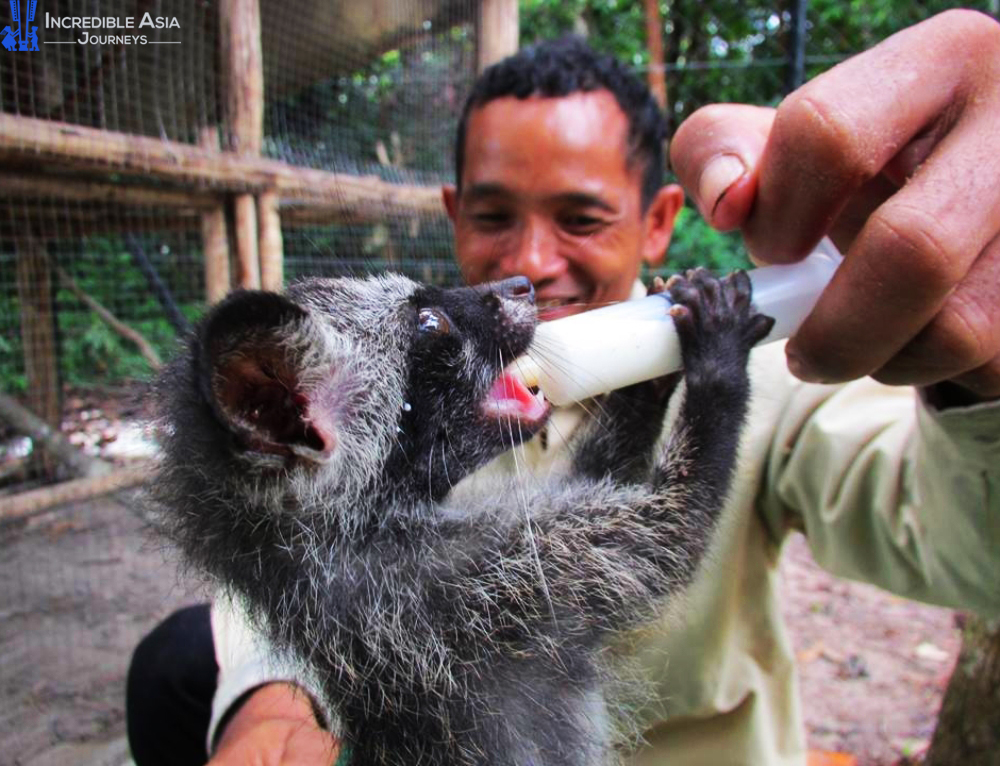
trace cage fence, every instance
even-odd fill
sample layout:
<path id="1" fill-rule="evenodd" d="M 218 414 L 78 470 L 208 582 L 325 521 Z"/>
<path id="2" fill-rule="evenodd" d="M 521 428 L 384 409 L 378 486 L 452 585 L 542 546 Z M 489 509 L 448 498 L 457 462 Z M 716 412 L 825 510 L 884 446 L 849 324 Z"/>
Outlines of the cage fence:
<path id="1" fill-rule="evenodd" d="M 87 459 L 68 465 L 43 438 L 0 416 L 0 503 L 15 501 L 29 491 L 97 468 L 143 466 L 149 457 L 145 387 L 190 324 L 233 285 L 274 287 L 299 278 L 394 270 L 433 284 L 458 284 L 449 222 L 440 206 L 440 183 L 452 180 L 454 126 L 492 31 L 482 23 L 489 0 L 378 0 L 372 3 L 260 0 L 164 3 L 160 0 L 36 0 L 11 0 L 0 58 L 0 391 L 5 401 L 51 428 Z M 197 596 L 166 555 L 145 537 L 141 504 L 132 492 L 65 506 L 57 512 L 0 515 L 0 763 L 62 762 L 59 747 L 120 737 L 123 730 L 123 680 L 130 652 L 143 633 L 174 608 Z M 795 2 L 760 6 L 725 1 L 660 3 L 668 54 L 665 70 L 671 126 L 698 107 L 721 99 L 774 105 L 788 89 Z M 806 78 L 896 31 L 954 3 L 888 3 L 877 15 L 866 3 L 814 3 L 805 10 L 804 69 Z M 576 14 L 560 14 L 555 4 L 522 0 L 521 40 L 588 29 L 596 45 L 612 49 L 602 25 L 626 18 L 624 3 L 579 2 Z M 678 239 L 693 260 L 709 260 L 716 245 L 689 215 Z M 634 66 L 644 76 L 650 68 L 641 25 L 630 31 L 619 23 L 614 32 L 635 42 Z M 51 19 L 132 19 L 133 26 L 85 28 L 53 26 Z M 28 26 L 37 26 L 38 51 L 20 47 Z"/>

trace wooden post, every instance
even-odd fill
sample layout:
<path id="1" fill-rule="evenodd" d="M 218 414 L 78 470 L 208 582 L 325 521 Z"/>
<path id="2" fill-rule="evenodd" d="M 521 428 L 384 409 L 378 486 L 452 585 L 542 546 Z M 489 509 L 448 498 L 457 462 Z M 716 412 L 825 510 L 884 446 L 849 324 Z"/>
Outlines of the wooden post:
<path id="1" fill-rule="evenodd" d="M 15 238 L 17 283 L 21 317 L 21 329 L 27 390 L 28 408 L 50 427 L 58 430 L 61 423 L 61 402 L 54 306 L 52 300 L 52 277 L 48 256 L 42 243 L 28 233 Z M 56 462 L 47 455 L 43 460 L 44 469 L 49 475 L 55 470 Z M 29 220 L 17 220 L 19 230 L 29 225 Z"/>
<path id="2" fill-rule="evenodd" d="M 203 214 L 201 224 L 205 263 L 205 276 L 206 302 L 210 305 L 219 301 L 227 294 L 231 286 L 230 257 L 225 208 L 221 207 Z"/>
<path id="3" fill-rule="evenodd" d="M 242 156 L 259 156 L 263 141 L 263 71 L 259 0 L 221 0 L 220 5 L 220 39 L 228 132 L 227 150 Z M 234 213 L 235 239 L 237 251 L 237 282 L 242 288 L 260 288 L 260 273 L 256 203 L 252 194 L 241 194 L 235 200 Z"/>
<path id="4" fill-rule="evenodd" d="M 261 287 L 266 290 L 281 291 L 283 284 L 283 246 L 281 226 L 281 218 L 279 212 L 279 198 L 276 191 L 270 190 L 261 193 L 258 198 L 258 213 L 261 277 Z"/>
<path id="5" fill-rule="evenodd" d="M 241 155 L 259 155 L 262 147 L 263 131 L 263 70 L 259 5 L 257 0 L 220 0 L 220 42 L 224 80 L 227 129 L 227 149 Z"/>
<path id="6" fill-rule="evenodd" d="M 645 0 L 645 17 L 647 44 L 649 55 L 649 66 L 647 74 L 647 79 L 650 89 L 661 108 L 666 108 L 667 100 L 663 39 L 663 28 L 659 5 L 659 0 Z"/>
<path id="7" fill-rule="evenodd" d="M 204 256 L 206 301 L 210 305 L 219 301 L 229 292 L 231 285 L 230 258 L 225 208 L 225 204 L 220 204 L 212 210 L 202 214 L 201 224 Z M 202 148 L 220 151 L 217 126 L 206 126 L 201 129 L 200 144 Z"/>
<path id="8" fill-rule="evenodd" d="M 518 0 L 481 0 L 477 17 L 476 41 L 477 45 L 477 70 L 481 72 L 490 65 L 517 52 L 519 41 L 519 23 Z"/>
<path id="9" fill-rule="evenodd" d="M 214 194 L 192 189 L 180 190 L 169 190 L 161 188 L 148 188 L 126 184 L 70 178 L 33 175 L 28 171 L 17 172 L 0 170 L 0 200 L 18 199 L 33 220 L 52 208 L 51 204 L 39 201 L 50 197 L 69 202 L 100 202 L 104 208 L 111 208 L 116 214 L 123 205 L 162 208 L 168 208 L 172 217 L 189 215 L 191 211 L 207 211 L 223 204 L 222 194 Z M 59 208 L 57 215 L 65 219 L 84 216 L 80 209 Z M 45 231 L 44 227 L 39 225 L 38 230 Z"/>
<path id="10" fill-rule="evenodd" d="M 383 220 L 388 212 L 441 214 L 440 186 L 396 184 L 373 176 L 360 176 L 305 167 L 256 156 L 239 156 L 231 152 L 212 152 L 199 146 L 16 115 L 0 113 L 0 164 L 36 161 L 40 157 L 79 177 L 105 181 L 112 174 L 134 175 L 187 189 L 168 195 L 164 191 L 137 190 L 144 204 L 152 204 L 152 194 L 164 196 L 165 204 L 175 205 L 169 198 L 186 195 L 193 205 L 201 205 L 207 197 L 227 191 L 235 194 L 276 189 L 284 206 L 299 203 L 328 211 L 339 220 Z M 0 199 L 8 195 L 4 180 L 0 177 Z M 120 199 L 129 202 L 128 190 Z M 68 187 L 76 183 L 61 179 Z"/>
<path id="11" fill-rule="evenodd" d="M 255 197 L 251 194 L 242 194 L 235 197 L 234 212 L 234 227 L 237 256 L 237 267 L 236 282 L 239 287 L 247 289 L 260 289 L 260 271 L 257 214 Z"/>
<path id="12" fill-rule="evenodd" d="M 0 522 L 7 522 L 24 519 L 43 512 L 57 505 L 82 502 L 97 496 L 138 485 L 148 480 L 155 470 L 155 466 L 147 464 L 120 469 L 105 475 L 67 481 L 53 486 L 19 493 L 13 496 L 0 498 Z"/>

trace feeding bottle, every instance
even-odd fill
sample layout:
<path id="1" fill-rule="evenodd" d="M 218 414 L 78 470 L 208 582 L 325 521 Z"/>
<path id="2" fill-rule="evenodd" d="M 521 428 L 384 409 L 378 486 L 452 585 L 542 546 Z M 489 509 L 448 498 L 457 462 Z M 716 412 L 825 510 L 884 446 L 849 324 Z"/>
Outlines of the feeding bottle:
<path id="1" fill-rule="evenodd" d="M 515 360 L 509 370 L 528 385 L 537 385 L 548 400 L 557 405 L 564 405 L 678 370 L 682 367 L 679 341 L 667 311 L 670 303 L 663 293 L 539 324 L 527 355 Z M 748 271 L 752 286 L 752 300 L 758 311 L 777 320 L 762 344 L 783 339 L 794 333 L 811 310 L 842 259 L 832 242 L 825 238 L 810 255 L 796 264 L 767 266 Z"/>

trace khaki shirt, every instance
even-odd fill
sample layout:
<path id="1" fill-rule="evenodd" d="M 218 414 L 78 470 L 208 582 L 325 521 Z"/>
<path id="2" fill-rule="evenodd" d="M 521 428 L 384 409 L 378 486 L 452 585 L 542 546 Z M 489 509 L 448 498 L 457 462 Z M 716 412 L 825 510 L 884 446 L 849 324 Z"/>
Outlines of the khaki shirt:
<path id="1" fill-rule="evenodd" d="M 943 606 L 1000 614 L 1000 403 L 936 412 L 925 405 L 911 388 L 891 388 L 867 379 L 837 386 L 807 385 L 788 374 L 781 342 L 754 350 L 751 359 L 752 400 L 734 484 L 708 560 L 688 592 L 660 620 L 625 637 L 621 646 L 638 660 L 640 677 L 653 683 L 652 700 L 639 713 L 646 739 L 631 761 L 640 766 L 804 766 L 806 745 L 792 650 L 781 616 L 778 598 L 778 564 L 783 544 L 792 530 L 804 531 L 816 561 L 834 574 L 875 584 L 903 596 Z M 586 415 L 582 407 L 559 412 L 544 440 L 536 438 L 490 469 L 547 473 L 565 469 L 563 445 Z M 679 389 L 667 418 L 667 433 L 676 415 Z"/>
<path id="2" fill-rule="evenodd" d="M 903 596 L 946 606 L 1000 615 L 1000 402 L 937 412 L 926 406 L 911 388 L 888 388 L 868 379 L 832 387 L 799 382 L 787 371 L 781 342 L 756 349 L 751 356 L 752 401 L 733 488 L 710 554 L 691 588 L 660 620 L 624 637 L 620 648 L 633 656 L 643 677 L 652 683 L 651 701 L 638 713 L 646 740 L 631 760 L 638 766 L 804 766 L 806 747 L 792 651 L 778 605 L 778 560 L 790 530 L 804 531 L 816 561 L 835 574 L 876 584 Z M 566 469 L 565 444 L 586 413 L 580 405 L 554 413 L 543 439 L 536 438 L 485 468 L 533 476 Z M 239 693 L 224 681 L 239 671 L 239 660 L 220 657 L 220 688 L 228 688 L 231 702 Z M 666 430 L 675 416 L 682 389 L 675 393 Z M 220 697 L 212 728 L 227 705 Z"/>

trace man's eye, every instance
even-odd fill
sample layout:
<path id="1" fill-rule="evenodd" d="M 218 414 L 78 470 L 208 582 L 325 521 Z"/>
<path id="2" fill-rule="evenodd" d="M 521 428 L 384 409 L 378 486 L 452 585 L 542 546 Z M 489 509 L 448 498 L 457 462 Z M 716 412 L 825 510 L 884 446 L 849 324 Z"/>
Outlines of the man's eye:
<path id="1" fill-rule="evenodd" d="M 560 222 L 562 227 L 568 232 L 572 234 L 584 235 L 593 233 L 600 229 L 604 225 L 604 221 L 600 218 L 594 216 L 582 214 L 568 214 L 561 217 Z"/>
<path id="2" fill-rule="evenodd" d="M 471 214 L 471 220 L 477 228 L 489 230 L 501 229 L 507 226 L 511 223 L 513 216 L 509 213 L 498 211 L 488 211 Z"/>
<path id="3" fill-rule="evenodd" d="M 417 320 L 418 330 L 424 333 L 429 333 L 442 335 L 450 333 L 451 329 L 451 321 L 445 313 L 436 309 L 430 308 L 424 308 L 419 310 Z"/>

